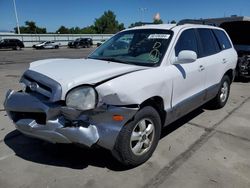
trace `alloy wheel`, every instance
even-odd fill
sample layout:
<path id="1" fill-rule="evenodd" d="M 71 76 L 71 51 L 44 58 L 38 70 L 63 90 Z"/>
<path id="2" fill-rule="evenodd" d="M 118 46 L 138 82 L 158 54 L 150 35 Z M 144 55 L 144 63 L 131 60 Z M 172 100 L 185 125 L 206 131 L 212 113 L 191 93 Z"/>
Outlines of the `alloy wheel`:
<path id="1" fill-rule="evenodd" d="M 130 140 L 130 148 L 134 155 L 142 155 L 146 153 L 151 147 L 154 139 L 155 131 L 155 127 L 152 121 L 153 120 L 147 119 L 149 118 L 144 118 L 137 123 L 132 132 Z"/>

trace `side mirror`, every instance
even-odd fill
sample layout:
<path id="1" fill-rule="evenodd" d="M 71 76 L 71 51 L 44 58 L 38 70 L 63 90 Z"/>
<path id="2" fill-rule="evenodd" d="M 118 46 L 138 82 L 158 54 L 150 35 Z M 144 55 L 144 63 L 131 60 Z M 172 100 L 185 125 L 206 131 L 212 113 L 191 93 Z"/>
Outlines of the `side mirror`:
<path id="1" fill-rule="evenodd" d="M 180 51 L 178 55 L 177 60 L 173 63 L 176 64 L 182 64 L 191 63 L 197 60 L 197 53 L 193 51 L 189 50 L 182 50 L 184 51 Z"/>

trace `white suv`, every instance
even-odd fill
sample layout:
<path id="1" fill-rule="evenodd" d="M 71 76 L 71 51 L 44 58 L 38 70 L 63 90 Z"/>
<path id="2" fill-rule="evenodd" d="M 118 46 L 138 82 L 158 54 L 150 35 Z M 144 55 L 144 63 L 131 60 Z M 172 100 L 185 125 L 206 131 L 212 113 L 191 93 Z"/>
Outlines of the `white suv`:
<path id="1" fill-rule="evenodd" d="M 233 79 L 237 60 L 237 55 L 227 34 L 221 28 L 201 25 L 149 25 L 126 30 L 117 34 L 103 44 L 85 59 L 50 59 L 33 62 L 23 76 L 20 81 L 25 87 L 23 91 L 16 92 L 12 90 L 8 90 L 4 105 L 9 116 L 14 122 L 18 130 L 24 134 L 55 143 L 76 143 L 91 147 L 96 145 L 110 150 L 119 161 L 126 165 L 138 165 L 146 161 L 153 153 L 160 138 L 162 128 L 200 106 L 208 102 L 215 108 L 222 108 L 226 103 L 229 95 L 230 85 Z"/>

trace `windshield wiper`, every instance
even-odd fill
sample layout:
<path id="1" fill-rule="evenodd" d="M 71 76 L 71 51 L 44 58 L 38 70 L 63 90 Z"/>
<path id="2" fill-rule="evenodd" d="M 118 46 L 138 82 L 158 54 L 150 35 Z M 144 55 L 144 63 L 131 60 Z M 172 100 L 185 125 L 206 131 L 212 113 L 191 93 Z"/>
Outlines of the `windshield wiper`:
<path id="1" fill-rule="evenodd" d="M 143 66 L 152 67 L 160 65 L 157 63 L 152 63 L 154 62 L 150 63 L 152 62 L 145 63 L 145 61 L 141 61 L 135 62 L 134 60 L 130 60 L 126 59 L 126 61 L 122 60 L 121 58 L 109 57 L 87 57 L 90 59 L 95 59 L 107 61 L 111 62 L 115 62 L 127 64 L 132 65 Z"/>
<path id="2" fill-rule="evenodd" d="M 102 57 L 98 58 L 92 58 L 95 59 L 107 61 L 116 62 L 123 63 L 127 63 L 127 62 L 122 60 L 118 58 L 112 57 Z"/>

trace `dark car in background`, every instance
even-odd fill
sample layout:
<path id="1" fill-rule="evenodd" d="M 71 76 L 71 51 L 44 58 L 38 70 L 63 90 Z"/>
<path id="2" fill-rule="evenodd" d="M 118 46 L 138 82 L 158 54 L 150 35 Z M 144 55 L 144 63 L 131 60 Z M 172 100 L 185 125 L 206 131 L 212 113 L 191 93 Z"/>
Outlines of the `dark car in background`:
<path id="1" fill-rule="evenodd" d="M 226 30 L 230 37 L 238 54 L 238 61 L 236 69 L 236 76 L 242 78 L 250 78 L 250 22 L 248 21 L 234 21 L 232 22 L 226 22 L 221 24 L 220 27 L 221 27 Z"/>
<path id="2" fill-rule="evenodd" d="M 12 48 L 14 50 L 21 50 L 19 49 L 24 48 L 24 46 L 23 42 L 17 39 L 4 39 L 0 41 L 0 46 L 1 50 L 3 48 Z"/>
<path id="3" fill-rule="evenodd" d="M 86 47 L 88 48 L 92 46 L 93 44 L 93 40 L 90 38 L 79 38 L 75 39 L 75 40 L 68 43 L 68 47 L 73 48 L 86 48 Z"/>

